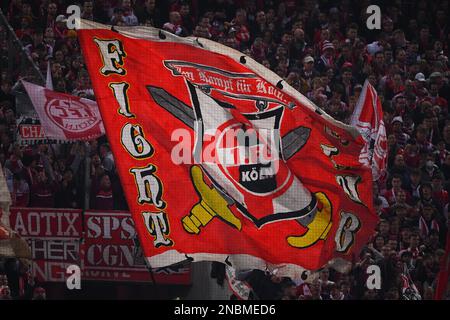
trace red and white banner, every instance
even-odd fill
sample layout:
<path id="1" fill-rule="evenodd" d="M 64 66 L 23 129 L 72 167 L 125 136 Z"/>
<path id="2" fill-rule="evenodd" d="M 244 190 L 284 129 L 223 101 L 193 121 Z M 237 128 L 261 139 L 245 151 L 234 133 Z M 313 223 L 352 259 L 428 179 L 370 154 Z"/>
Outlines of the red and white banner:
<path id="1" fill-rule="evenodd" d="M 372 170 L 374 181 L 385 175 L 387 160 L 387 144 L 386 131 L 383 119 L 383 114 L 381 102 L 374 87 L 366 80 L 354 111 L 351 118 L 350 124 L 357 127 L 365 141 L 366 142 L 361 152 L 360 159 L 361 163 L 372 168 Z"/>
<path id="2" fill-rule="evenodd" d="M 10 215 L 10 225 L 12 229 L 28 242 L 32 255 L 32 275 L 42 282 L 58 282 L 65 281 L 67 277 L 65 269 L 71 264 L 80 265 L 81 261 L 80 250 L 80 246 L 82 235 L 82 210 L 64 209 L 24 208 L 11 208 Z"/>
<path id="3" fill-rule="evenodd" d="M 49 140 L 46 136 L 43 128 L 39 120 L 40 119 L 29 117 L 24 116 L 16 120 L 17 128 L 16 134 L 17 140 L 21 145 L 30 145 L 40 143 L 51 142 L 57 140 Z"/>
<path id="4" fill-rule="evenodd" d="M 18 128 L 21 139 L 26 141 L 27 140 L 40 140 L 45 139 L 45 135 L 41 125 L 39 124 L 20 124 Z"/>
<path id="5" fill-rule="evenodd" d="M 82 279 L 86 280 L 107 281 L 146 282 L 153 282 L 151 274 L 145 264 L 141 250 L 136 244 L 135 240 L 136 234 L 133 221 L 129 212 L 124 212 L 116 211 L 112 212 L 94 211 L 85 211 L 84 216 L 85 228 L 83 248 L 84 254 L 83 264 L 82 268 L 83 272 Z M 153 270 L 154 281 L 158 284 L 190 284 L 190 269 L 187 267 L 176 269 L 165 269 Z"/>
<path id="6" fill-rule="evenodd" d="M 22 80 L 22 82 L 27 92 L 39 117 L 41 124 L 44 128 L 45 134 L 49 139 L 66 140 L 91 140 L 97 138 L 105 133 L 103 123 L 96 102 L 86 99 L 74 96 L 53 91 L 37 85 Z"/>
<path id="7" fill-rule="evenodd" d="M 161 30 L 143 27 L 133 28 L 109 27 L 82 19 L 79 39 L 120 176 L 146 258 L 152 267 L 163 267 L 184 261 L 217 260 L 237 268 L 279 269 L 280 274 L 292 275 L 292 270 L 317 269 L 338 255 L 349 260 L 367 241 L 373 232 L 378 218 L 373 209 L 372 198 L 372 178 L 370 169 L 358 162 L 364 141 L 355 128 L 334 120 L 275 74 L 241 53 L 206 39 L 180 38 Z"/>
<path id="8" fill-rule="evenodd" d="M 70 265 L 76 265 L 81 268 L 81 281 L 140 282 L 150 282 L 154 281 L 158 284 L 175 284 L 184 285 L 190 283 L 190 268 L 183 266 L 176 268 L 161 268 L 152 270 L 153 277 L 146 267 L 142 252 L 136 244 L 135 237 L 136 233 L 130 213 L 117 211 L 87 211 L 83 213 L 82 210 L 38 208 L 11 208 L 10 223 L 12 229 L 28 242 L 32 253 L 32 274 L 41 282 L 61 282 L 67 280 L 66 268 Z"/>

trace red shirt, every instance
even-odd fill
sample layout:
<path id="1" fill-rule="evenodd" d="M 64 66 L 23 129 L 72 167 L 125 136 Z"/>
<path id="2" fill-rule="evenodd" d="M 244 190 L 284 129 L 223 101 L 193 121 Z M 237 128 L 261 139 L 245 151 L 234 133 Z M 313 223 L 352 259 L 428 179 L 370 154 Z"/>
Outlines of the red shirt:
<path id="1" fill-rule="evenodd" d="M 397 195 L 392 188 L 390 189 L 385 191 L 383 195 L 386 199 L 390 205 L 391 205 L 397 202 Z M 406 198 L 405 202 L 408 203 L 411 197 L 408 191 L 401 189 L 406 194 Z"/>
<path id="2" fill-rule="evenodd" d="M 442 107 L 447 107 L 448 105 L 448 103 L 446 99 L 438 96 L 436 97 L 427 96 L 423 98 L 422 101 L 428 101 L 434 105 L 438 105 Z"/>
<path id="3" fill-rule="evenodd" d="M 448 193 L 446 190 L 442 190 L 440 191 L 436 191 L 432 193 L 432 197 L 437 201 L 443 206 L 444 206 L 449 202 L 449 198 Z"/>
<path id="4" fill-rule="evenodd" d="M 31 193 L 32 197 L 31 202 L 31 206 L 36 207 L 46 208 L 50 208 L 54 207 L 54 194 L 55 188 L 53 184 L 40 182 L 32 185 L 32 189 Z"/>
<path id="5" fill-rule="evenodd" d="M 297 297 L 304 296 L 310 296 L 312 295 L 310 290 L 308 284 L 304 282 L 305 283 L 302 283 L 296 287 L 296 295 Z"/>
<path id="6" fill-rule="evenodd" d="M 242 42 L 248 42 L 250 38 L 250 33 L 248 29 L 245 25 L 239 25 L 234 27 L 238 29 L 235 37 L 239 44 Z"/>
<path id="7" fill-rule="evenodd" d="M 114 208 L 113 195 L 111 190 L 107 191 L 101 190 L 96 194 L 94 202 L 94 209 L 107 210 L 113 210 Z"/>
<path id="8" fill-rule="evenodd" d="M 414 82 L 413 84 L 413 90 L 416 95 L 420 98 L 421 98 L 425 97 L 428 93 L 426 88 L 425 87 L 419 88 L 417 86 Z"/>
<path id="9" fill-rule="evenodd" d="M 419 167 L 420 161 L 421 158 L 419 153 L 417 153 L 413 155 L 409 153 L 406 152 L 402 155 L 404 156 L 404 160 L 407 166 L 415 168 Z"/>

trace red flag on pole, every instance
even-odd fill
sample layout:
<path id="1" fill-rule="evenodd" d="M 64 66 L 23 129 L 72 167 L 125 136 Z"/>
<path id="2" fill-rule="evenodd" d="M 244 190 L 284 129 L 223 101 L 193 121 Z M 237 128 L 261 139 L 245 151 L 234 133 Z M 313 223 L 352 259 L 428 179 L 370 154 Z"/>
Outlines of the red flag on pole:
<path id="1" fill-rule="evenodd" d="M 110 27 L 82 20 L 78 35 L 120 177 L 147 260 L 152 267 L 161 267 L 183 261 L 217 260 L 236 268 L 279 268 L 281 275 L 283 270 L 318 269 L 335 256 L 349 258 L 363 246 L 372 234 L 377 221 L 372 202 L 372 179 L 370 170 L 358 161 L 364 142 L 356 129 L 334 120 L 272 72 L 239 52 L 206 39 L 181 38 L 161 30 L 143 27 L 134 28 Z"/>
<path id="2" fill-rule="evenodd" d="M 365 145 L 361 152 L 360 158 L 360 162 L 365 165 L 372 168 L 373 177 L 375 181 L 386 174 L 387 146 L 386 131 L 383 119 L 383 113 L 380 99 L 374 87 L 366 80 L 350 121 L 351 125 L 356 126 L 365 141 Z"/>
<path id="3" fill-rule="evenodd" d="M 46 83 L 45 87 L 50 90 L 54 90 L 52 77 L 51 70 L 51 63 L 49 59 L 47 62 Z"/>

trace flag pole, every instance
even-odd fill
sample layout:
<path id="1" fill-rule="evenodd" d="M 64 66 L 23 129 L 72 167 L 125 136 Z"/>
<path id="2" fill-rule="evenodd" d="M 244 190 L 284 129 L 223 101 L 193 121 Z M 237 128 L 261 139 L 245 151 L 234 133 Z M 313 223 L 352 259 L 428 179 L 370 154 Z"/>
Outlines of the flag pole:
<path id="1" fill-rule="evenodd" d="M 153 269 L 150 264 L 147 263 L 148 269 L 150 273 L 151 278 L 153 286 L 156 287 L 157 285 L 157 283 L 156 283 L 153 271 Z"/>

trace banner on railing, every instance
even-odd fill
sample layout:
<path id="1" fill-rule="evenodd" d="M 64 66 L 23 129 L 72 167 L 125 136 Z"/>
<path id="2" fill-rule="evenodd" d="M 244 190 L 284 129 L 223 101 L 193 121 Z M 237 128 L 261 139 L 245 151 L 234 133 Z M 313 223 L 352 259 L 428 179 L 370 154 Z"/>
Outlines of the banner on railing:
<path id="1" fill-rule="evenodd" d="M 190 284 L 190 269 L 184 266 L 153 269 L 153 279 L 146 265 L 137 239 L 133 221 L 130 213 L 119 211 L 86 211 L 83 215 L 83 210 L 36 208 L 11 208 L 10 222 L 11 228 L 28 241 L 32 254 L 32 275 L 42 282 L 61 282 L 67 280 L 66 268 L 73 264 L 80 266 L 82 273 L 82 280 L 103 281 L 140 282 L 150 282 L 154 281 L 158 284 Z"/>
<path id="2" fill-rule="evenodd" d="M 22 117 L 16 120 L 17 127 L 16 138 L 17 142 L 22 145 L 31 145 L 41 143 L 59 143 L 64 141 L 48 139 L 45 134 L 43 127 L 40 123 L 39 119 L 31 117 Z"/>
<path id="3" fill-rule="evenodd" d="M 70 265 L 74 264 L 78 265 L 81 263 L 80 248 L 80 243 L 82 236 L 82 210 L 66 209 L 24 208 L 11 208 L 10 213 L 10 227 L 29 243 L 32 254 L 32 274 L 41 282 L 56 282 L 65 281 L 66 277 L 66 268 Z"/>
<path id="4" fill-rule="evenodd" d="M 148 282 L 152 281 L 151 275 L 144 261 L 142 251 L 138 243 L 133 221 L 130 213 L 117 211 L 113 212 L 95 211 L 86 211 L 84 214 L 85 223 L 84 246 L 84 253 L 83 278 L 88 280 L 109 281 Z M 187 284 L 190 280 L 189 268 L 169 269 L 153 269 L 155 282 L 159 284 Z"/>

